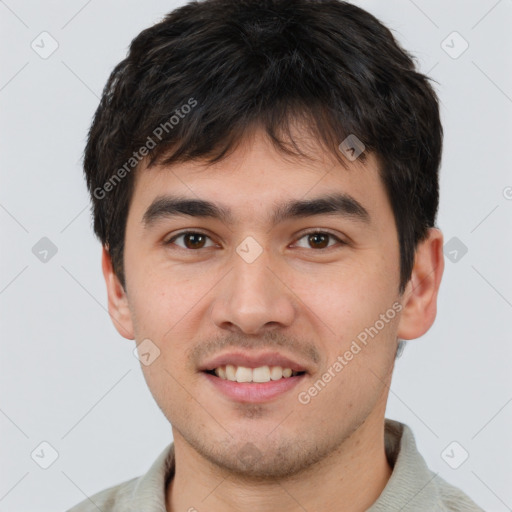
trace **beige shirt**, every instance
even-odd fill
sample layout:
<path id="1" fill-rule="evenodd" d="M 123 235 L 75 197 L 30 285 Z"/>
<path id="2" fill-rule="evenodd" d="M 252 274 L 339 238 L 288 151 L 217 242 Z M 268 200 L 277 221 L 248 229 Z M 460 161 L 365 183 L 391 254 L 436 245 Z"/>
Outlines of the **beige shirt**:
<path id="1" fill-rule="evenodd" d="M 386 419 L 385 428 L 385 447 L 387 457 L 393 472 L 386 486 L 377 500 L 366 512 L 485 512 L 459 489 L 449 484 L 436 474 L 429 470 L 423 458 L 417 449 L 413 434 L 408 426 L 393 420 Z M 66 512 L 141 512 L 166 512 L 165 501 L 165 491 L 167 484 L 174 475 L 174 444 L 170 443 L 163 451 L 145 474 L 99 492 L 70 509 Z"/>

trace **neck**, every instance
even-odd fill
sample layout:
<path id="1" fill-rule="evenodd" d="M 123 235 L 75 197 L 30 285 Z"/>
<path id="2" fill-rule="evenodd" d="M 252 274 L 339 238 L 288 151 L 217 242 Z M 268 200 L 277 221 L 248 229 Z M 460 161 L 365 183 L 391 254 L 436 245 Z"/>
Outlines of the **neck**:
<path id="1" fill-rule="evenodd" d="M 296 512 L 307 510 L 321 510 L 325 512 L 361 512 L 370 507 L 378 498 L 390 478 L 392 471 L 387 461 L 384 444 L 384 416 L 377 418 L 369 418 L 329 456 L 298 474 L 283 479 L 263 482 L 240 477 L 215 466 L 198 454 L 178 432 L 174 433 L 175 459 L 175 474 L 167 489 L 166 500 L 167 512 L 207 510 L 211 512 L 257 512 L 271 510 L 280 510 L 284 512 Z"/>

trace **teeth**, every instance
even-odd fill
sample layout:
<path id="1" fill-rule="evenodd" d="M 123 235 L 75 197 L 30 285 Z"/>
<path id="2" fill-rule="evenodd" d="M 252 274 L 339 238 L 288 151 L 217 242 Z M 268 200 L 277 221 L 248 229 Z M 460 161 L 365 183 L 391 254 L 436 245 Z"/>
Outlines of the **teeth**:
<path id="1" fill-rule="evenodd" d="M 264 367 L 259 367 L 252 370 L 252 381 L 255 382 L 267 382 L 271 380 L 270 375 L 270 370 L 268 366 L 262 366 Z"/>
<path id="2" fill-rule="evenodd" d="M 226 375 L 225 379 L 232 381 L 236 381 L 235 372 L 236 374 L 236 368 L 232 365 L 226 365 L 225 369 Z M 217 369 L 216 372 L 217 376 L 221 377 L 221 375 L 217 375 Z"/>
<path id="3" fill-rule="evenodd" d="M 252 380 L 252 370 L 249 368 L 239 366 L 236 371 L 235 375 L 237 383 L 238 382 L 251 382 Z"/>
<path id="4" fill-rule="evenodd" d="M 283 377 L 283 372 L 282 368 L 278 366 L 273 366 L 275 367 L 271 367 L 270 372 L 270 376 L 271 380 L 278 380 Z"/>
<path id="5" fill-rule="evenodd" d="M 287 378 L 298 374 L 298 372 L 294 372 L 289 368 L 283 368 L 279 366 L 264 366 L 253 369 L 241 366 L 229 365 L 219 367 L 215 369 L 215 374 L 222 379 L 239 382 L 256 382 L 261 383 L 268 382 L 272 380 L 278 380 L 282 378 Z"/>

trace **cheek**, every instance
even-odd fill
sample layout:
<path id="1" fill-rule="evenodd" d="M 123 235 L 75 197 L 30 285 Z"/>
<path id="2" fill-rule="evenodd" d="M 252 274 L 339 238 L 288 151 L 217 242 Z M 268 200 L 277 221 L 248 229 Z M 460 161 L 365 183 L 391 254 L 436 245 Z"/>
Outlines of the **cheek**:
<path id="1" fill-rule="evenodd" d="M 136 254 L 130 258 L 126 257 L 125 268 L 130 279 L 128 283 L 131 308 L 136 318 L 140 337 L 152 335 L 159 339 L 165 336 L 168 331 L 196 307 L 200 307 L 200 300 L 211 287 L 212 276 L 203 276 L 201 272 L 195 272 L 177 265 L 173 266 L 162 266 L 150 261 L 145 264 L 136 262 L 145 260 L 141 254 L 139 259 Z"/>
<path id="2" fill-rule="evenodd" d="M 315 327 L 318 343 L 322 344 L 322 349 L 327 355 L 327 364 L 332 365 L 340 355 L 342 359 L 343 371 L 338 373 L 358 382 L 361 375 L 366 375 L 368 367 L 374 368 L 377 373 L 382 373 L 379 369 L 388 367 L 393 358 L 396 347 L 396 334 L 399 316 L 399 304 L 394 289 L 396 282 L 391 278 L 380 277 L 380 270 L 371 270 L 367 267 L 368 271 L 358 271 L 354 268 L 352 272 L 342 277 L 318 280 L 303 283 L 299 296 L 304 298 L 304 313 Z M 344 380 L 343 376 L 338 381 Z"/>
<path id="3" fill-rule="evenodd" d="M 192 371 L 187 353 L 192 341 L 197 338 L 214 294 L 214 285 L 218 280 L 213 273 L 202 275 L 196 272 L 196 276 L 192 278 L 189 271 L 185 272 L 179 269 L 161 271 L 154 267 L 145 271 L 136 270 L 132 274 L 133 292 L 130 297 L 132 314 L 134 318 L 135 339 L 139 342 L 148 338 L 158 347 L 159 356 L 151 366 L 143 367 L 146 379 L 151 387 L 157 390 L 166 382 L 168 387 L 175 389 L 176 383 L 168 372 L 179 381 L 190 378 Z"/>
<path id="4" fill-rule="evenodd" d="M 290 287 L 297 295 L 305 306 L 309 308 L 337 334 L 345 334 L 353 327 L 363 327 L 376 320 L 379 314 L 389 307 L 387 303 L 393 295 L 392 291 L 393 279 L 384 278 L 380 269 L 375 265 L 361 266 L 351 265 L 350 268 L 333 268 L 326 272 L 314 275 L 298 276 L 294 279 L 294 284 Z"/>

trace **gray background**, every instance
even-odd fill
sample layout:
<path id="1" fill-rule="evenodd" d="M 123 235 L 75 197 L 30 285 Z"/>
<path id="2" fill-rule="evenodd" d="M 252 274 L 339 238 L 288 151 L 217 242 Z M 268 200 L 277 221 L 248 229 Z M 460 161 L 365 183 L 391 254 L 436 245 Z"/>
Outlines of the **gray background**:
<path id="1" fill-rule="evenodd" d="M 124 55 L 132 38 L 182 2 L 162 1 L 0 0 L 1 62 L 0 68 L 1 158 L 0 219 L 2 234 L 0 277 L 1 345 L 0 394 L 0 511 L 61 511 L 106 487 L 144 473 L 171 438 L 171 428 L 153 400 L 133 352 L 134 342 L 119 337 L 106 312 L 106 292 L 100 269 L 100 245 L 93 236 L 81 161 L 86 133 L 109 72 Z M 512 275 L 510 268 L 512 249 L 512 200 L 511 147 L 512 102 L 511 49 L 512 0 L 452 1 L 380 1 L 357 2 L 385 22 L 417 58 L 420 68 L 437 80 L 446 137 L 441 176 L 441 202 L 438 223 L 449 243 L 436 323 L 423 338 L 409 342 L 396 368 L 386 415 L 411 425 L 420 449 L 432 470 L 464 490 L 487 511 L 512 511 L 512 401 L 511 362 Z M 56 246 L 57 254 L 44 253 L 45 236 Z M 56 51 L 44 60 L 39 53 L 50 50 L 53 39 L 59 44 Z M 52 451 L 44 442 L 49 443 L 59 456 L 52 464 Z M 470 456 L 456 469 L 462 458 L 466 450 Z"/>

